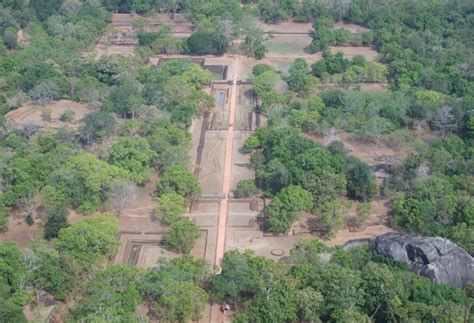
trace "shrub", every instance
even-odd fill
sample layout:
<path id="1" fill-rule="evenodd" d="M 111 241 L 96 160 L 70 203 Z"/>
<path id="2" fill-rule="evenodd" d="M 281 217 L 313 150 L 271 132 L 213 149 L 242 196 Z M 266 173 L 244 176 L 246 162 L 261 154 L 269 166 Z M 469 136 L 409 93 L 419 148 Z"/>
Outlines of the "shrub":
<path id="1" fill-rule="evenodd" d="M 252 196 L 256 194 L 257 192 L 257 188 L 253 180 L 249 179 L 245 179 L 247 180 L 241 180 L 238 182 L 236 187 L 234 191 L 234 196 L 237 198 L 244 198 Z"/>
<path id="2" fill-rule="evenodd" d="M 67 109 L 61 114 L 59 119 L 64 122 L 69 122 L 73 120 L 75 115 L 75 112 L 69 109 Z"/>
<path id="3" fill-rule="evenodd" d="M 51 107 L 45 107 L 41 109 L 41 117 L 43 120 L 44 121 L 50 121 L 51 119 L 52 111 Z"/>

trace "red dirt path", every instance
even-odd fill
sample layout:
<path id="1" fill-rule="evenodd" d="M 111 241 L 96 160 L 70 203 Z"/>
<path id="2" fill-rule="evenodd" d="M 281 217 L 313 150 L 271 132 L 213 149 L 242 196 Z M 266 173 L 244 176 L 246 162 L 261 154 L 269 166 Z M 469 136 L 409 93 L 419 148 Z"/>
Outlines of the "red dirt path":
<path id="1" fill-rule="evenodd" d="M 215 258 L 215 265 L 219 265 L 223 258 L 225 250 L 226 230 L 228 209 L 229 207 L 229 200 L 228 196 L 231 190 L 232 168 L 233 143 L 234 131 L 234 126 L 237 102 L 237 84 L 238 66 L 239 58 L 237 57 L 234 63 L 234 75 L 233 84 L 231 89 L 229 117 L 229 124 L 227 134 L 226 149 L 224 167 L 223 189 L 222 190 L 224 196 L 219 205 L 219 211 L 217 240 Z"/>

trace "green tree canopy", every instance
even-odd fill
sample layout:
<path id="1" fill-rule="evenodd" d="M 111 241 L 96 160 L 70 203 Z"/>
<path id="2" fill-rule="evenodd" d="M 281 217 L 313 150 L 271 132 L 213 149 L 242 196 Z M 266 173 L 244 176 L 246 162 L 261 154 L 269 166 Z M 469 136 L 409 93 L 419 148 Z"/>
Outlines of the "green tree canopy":
<path id="1" fill-rule="evenodd" d="M 186 41 L 188 50 L 191 54 L 198 55 L 212 54 L 219 55 L 223 55 L 226 51 L 228 47 L 228 39 L 224 34 L 217 32 L 197 31 L 192 34 Z"/>
<path id="2" fill-rule="evenodd" d="M 68 214 L 66 209 L 61 208 L 59 209 L 54 209 L 48 212 L 46 221 L 44 229 L 44 235 L 45 239 L 49 240 L 58 236 L 60 230 L 68 226 Z"/>
<path id="3" fill-rule="evenodd" d="M 68 254 L 79 261 L 86 263 L 92 263 L 103 260 L 107 257 L 109 257 L 115 253 L 120 243 L 118 239 L 118 227 L 117 220 L 110 215 L 104 214 L 97 218 L 84 220 L 65 228 L 61 229 L 57 239 L 54 243 L 56 249 L 62 253 Z"/>
<path id="4" fill-rule="evenodd" d="M 184 197 L 189 201 L 196 199 L 200 193 L 200 189 L 198 181 L 194 175 L 185 167 L 181 165 L 177 165 L 169 167 L 163 174 L 157 186 L 157 192 L 158 196 L 168 192 L 174 192 Z"/>
<path id="5" fill-rule="evenodd" d="M 164 223 L 167 225 L 170 225 L 180 220 L 186 212 L 186 202 L 185 198 L 178 194 L 174 192 L 168 192 L 161 195 L 155 212 L 156 216 Z"/>
<path id="6" fill-rule="evenodd" d="M 195 242 L 201 235 L 201 233 L 198 226 L 189 220 L 183 219 L 173 223 L 169 228 L 164 237 L 164 242 L 167 247 L 171 250 L 185 254 L 189 254 L 194 246 Z"/>
<path id="7" fill-rule="evenodd" d="M 151 166 L 156 163 L 157 154 L 152 150 L 147 140 L 140 137 L 120 137 L 115 144 L 110 147 L 108 161 L 110 164 L 115 165 L 127 171 L 131 174 L 131 178 L 138 184 L 141 184 L 147 181 L 152 175 L 152 170 Z"/>
<path id="8" fill-rule="evenodd" d="M 268 206 L 265 211 L 268 218 L 265 220 L 266 227 L 269 231 L 278 232 L 284 232 L 288 230 L 299 217 L 302 211 L 309 211 L 313 206 L 313 198 L 310 192 L 307 191 L 299 186 L 293 186 L 291 185 L 284 188 L 279 192 L 277 193 Z"/>
<path id="9" fill-rule="evenodd" d="M 123 321 L 134 322 L 139 320 L 138 316 L 135 312 L 136 307 L 140 302 L 140 295 L 136 286 L 136 278 L 137 272 L 136 268 L 124 265 L 114 265 L 102 271 L 97 273 L 95 278 L 87 287 L 84 298 L 77 303 L 70 311 L 73 318 L 79 320 L 104 321 L 112 319 L 115 321 Z"/>
<path id="10" fill-rule="evenodd" d="M 59 169 L 51 176 L 51 182 L 53 186 L 67 196 L 73 205 L 86 212 L 91 212 L 100 207 L 107 198 L 107 194 L 114 180 L 120 178 L 126 178 L 129 176 L 128 172 L 118 167 L 111 165 L 104 161 L 97 159 L 94 155 L 86 153 L 82 153 L 71 158 Z"/>

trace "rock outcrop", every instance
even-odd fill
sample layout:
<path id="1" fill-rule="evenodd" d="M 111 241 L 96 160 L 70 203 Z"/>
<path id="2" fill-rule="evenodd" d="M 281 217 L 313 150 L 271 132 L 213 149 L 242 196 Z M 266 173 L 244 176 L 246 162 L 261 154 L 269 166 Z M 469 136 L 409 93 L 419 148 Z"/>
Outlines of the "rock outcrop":
<path id="1" fill-rule="evenodd" d="M 459 247 L 451 241 L 437 237 L 426 237 L 403 233 L 386 233 L 375 238 L 374 243 L 376 252 L 392 259 L 406 263 L 410 266 L 411 270 L 430 279 L 435 282 L 449 284 L 458 287 L 463 287 L 474 282 L 474 258 L 468 254 L 465 250 Z"/>

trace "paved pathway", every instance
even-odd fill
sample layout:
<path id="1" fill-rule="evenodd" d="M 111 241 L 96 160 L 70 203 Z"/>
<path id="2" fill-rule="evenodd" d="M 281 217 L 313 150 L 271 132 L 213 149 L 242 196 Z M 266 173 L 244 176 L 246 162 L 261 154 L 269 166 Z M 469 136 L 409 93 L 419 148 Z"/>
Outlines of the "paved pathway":
<path id="1" fill-rule="evenodd" d="M 217 240 L 214 265 L 220 266 L 222 260 L 225 252 L 225 245 L 227 225 L 227 220 L 229 205 L 229 194 L 231 190 L 232 166 L 234 130 L 234 125 L 237 106 L 237 97 L 238 91 L 237 82 L 239 63 L 239 58 L 237 56 L 233 66 L 233 84 L 231 90 L 230 98 L 229 115 L 225 154 L 224 171 L 222 192 L 224 197 L 219 204 L 219 210 Z"/>

